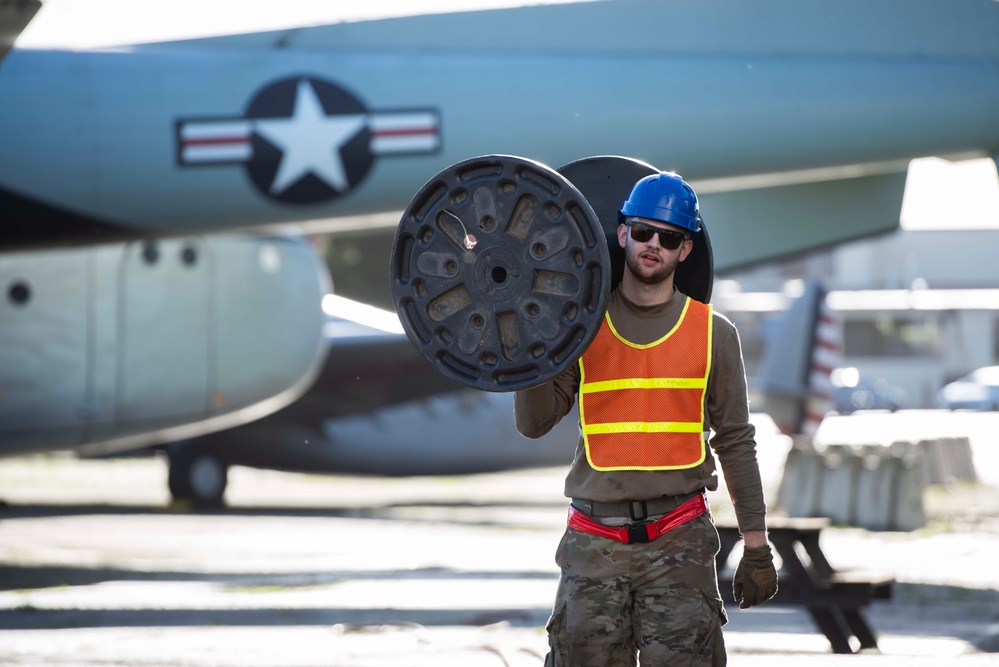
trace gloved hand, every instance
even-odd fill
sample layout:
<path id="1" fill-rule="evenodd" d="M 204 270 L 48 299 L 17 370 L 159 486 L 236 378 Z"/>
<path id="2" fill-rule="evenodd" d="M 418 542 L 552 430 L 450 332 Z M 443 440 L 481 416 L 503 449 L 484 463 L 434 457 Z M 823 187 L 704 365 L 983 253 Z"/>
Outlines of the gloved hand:
<path id="1" fill-rule="evenodd" d="M 741 609 L 746 609 L 752 606 L 759 605 L 770 599 L 776 594 L 778 587 L 777 573 L 774 566 L 772 552 L 769 544 L 758 547 L 745 547 L 744 552 L 733 579 L 733 594 Z"/>

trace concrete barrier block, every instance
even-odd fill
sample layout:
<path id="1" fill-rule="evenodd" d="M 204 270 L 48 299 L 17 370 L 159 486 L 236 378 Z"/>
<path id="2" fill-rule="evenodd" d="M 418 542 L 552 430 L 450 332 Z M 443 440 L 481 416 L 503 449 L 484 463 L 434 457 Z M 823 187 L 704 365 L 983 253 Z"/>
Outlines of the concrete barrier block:
<path id="1" fill-rule="evenodd" d="M 895 468 L 888 463 L 891 457 L 888 449 L 880 446 L 865 446 L 858 452 L 859 460 L 855 490 L 854 525 L 872 530 L 891 530 L 894 522 L 893 474 Z"/>
<path id="2" fill-rule="evenodd" d="M 968 436 L 950 437 L 949 451 L 952 462 L 955 475 L 958 480 L 963 481 L 975 481 L 977 477 L 974 464 L 972 447 Z"/>
<path id="3" fill-rule="evenodd" d="M 977 477 L 974 467 L 972 451 L 969 438 L 965 436 L 959 437 L 943 437 L 921 440 L 918 443 L 923 455 L 922 469 L 927 483 L 948 485 L 961 481 L 974 481 Z"/>
<path id="4" fill-rule="evenodd" d="M 944 484 L 946 479 L 945 465 L 941 458 L 941 449 L 938 438 L 920 440 L 916 443 L 921 453 L 921 467 L 926 484 Z"/>
<path id="5" fill-rule="evenodd" d="M 834 523 L 842 525 L 854 525 L 856 513 L 856 496 L 855 492 L 861 461 L 854 446 L 846 445 L 828 445 L 825 450 L 823 457 L 822 479 L 819 497 L 818 515 L 828 517 Z"/>
<path id="6" fill-rule="evenodd" d="M 859 445 L 827 444 L 818 452 L 809 440 L 796 440 L 788 453 L 775 509 L 790 517 L 825 516 L 837 525 L 852 525 L 872 530 L 891 530 L 910 531 L 924 526 L 926 521 L 923 505 L 923 493 L 930 477 L 939 478 L 952 464 L 945 460 L 948 450 L 959 451 L 961 445 L 941 446 L 934 441 L 896 442 L 888 446 L 877 444 Z"/>
<path id="7" fill-rule="evenodd" d="M 815 450 L 811 440 L 802 436 L 795 436 L 789 449 L 777 495 L 776 509 L 789 517 L 807 517 L 818 516 L 818 498 L 821 490 L 823 463 L 822 455 Z"/>
<path id="8" fill-rule="evenodd" d="M 886 461 L 891 470 L 892 487 L 892 519 L 889 530 L 910 531 L 923 527 L 926 523 L 926 519 L 923 502 L 924 491 L 927 483 L 924 472 L 922 448 L 908 443 L 894 443 L 890 449 L 892 456 Z"/>

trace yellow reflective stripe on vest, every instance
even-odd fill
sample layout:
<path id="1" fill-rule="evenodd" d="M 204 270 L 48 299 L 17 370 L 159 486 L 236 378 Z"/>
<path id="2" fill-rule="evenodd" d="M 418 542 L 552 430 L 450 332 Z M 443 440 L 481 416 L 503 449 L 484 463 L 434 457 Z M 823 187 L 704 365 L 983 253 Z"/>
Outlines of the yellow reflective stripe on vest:
<path id="1" fill-rule="evenodd" d="M 626 379 L 592 382 L 581 385 L 580 390 L 582 394 L 624 389 L 702 389 L 706 387 L 706 378 L 628 378 Z"/>
<path id="2" fill-rule="evenodd" d="M 619 422 L 615 423 L 607 423 L 589 424 L 584 427 L 584 433 L 588 435 L 616 433 L 642 432 L 649 433 L 703 433 L 703 425 L 698 422 Z"/>

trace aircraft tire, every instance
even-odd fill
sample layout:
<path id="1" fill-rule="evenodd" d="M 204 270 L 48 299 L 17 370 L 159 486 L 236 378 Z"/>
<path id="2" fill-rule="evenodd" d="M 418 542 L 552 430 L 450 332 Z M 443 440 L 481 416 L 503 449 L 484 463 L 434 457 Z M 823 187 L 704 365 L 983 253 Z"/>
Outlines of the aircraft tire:
<path id="1" fill-rule="evenodd" d="M 223 498 L 227 483 L 227 464 L 218 457 L 189 446 L 181 446 L 170 452 L 169 460 L 168 485 L 174 501 L 187 501 L 198 507 L 221 507 L 224 503 Z"/>

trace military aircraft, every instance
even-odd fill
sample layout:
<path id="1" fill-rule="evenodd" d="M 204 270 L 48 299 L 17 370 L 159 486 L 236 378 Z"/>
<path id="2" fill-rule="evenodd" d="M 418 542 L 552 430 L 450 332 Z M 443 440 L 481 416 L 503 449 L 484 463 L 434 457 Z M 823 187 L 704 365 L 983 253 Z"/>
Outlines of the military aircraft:
<path id="1" fill-rule="evenodd" d="M 16 42 L 0 64 L 0 453 L 101 446 L 135 447 L 192 437 L 262 416 L 289 404 L 319 375 L 328 352 L 319 303 L 328 286 L 325 269 L 300 241 L 247 234 L 328 231 L 397 224 L 399 211 L 434 173 L 471 155 L 523 155 L 554 167 L 591 155 L 627 155 L 682 174 L 696 187 L 712 231 L 716 272 L 727 270 L 897 228 L 908 160 L 924 156 L 995 156 L 999 143 L 999 3 L 976 0 L 714 0 L 620 0 L 478 3 L 457 11 L 454 2 L 422 3 L 417 11 L 374 0 L 327 20 L 263 31 L 172 39 L 122 40 L 77 47 Z M 0 45 L 11 44 L 37 2 L 1 2 Z M 151 23 L 168 16 L 143 3 Z M 47 2 L 24 36 L 46 18 Z"/>

